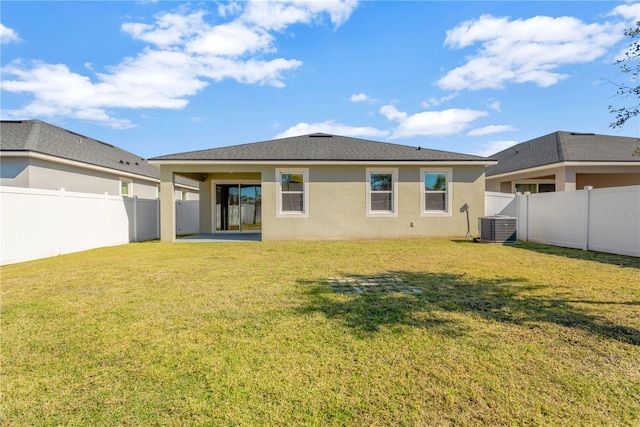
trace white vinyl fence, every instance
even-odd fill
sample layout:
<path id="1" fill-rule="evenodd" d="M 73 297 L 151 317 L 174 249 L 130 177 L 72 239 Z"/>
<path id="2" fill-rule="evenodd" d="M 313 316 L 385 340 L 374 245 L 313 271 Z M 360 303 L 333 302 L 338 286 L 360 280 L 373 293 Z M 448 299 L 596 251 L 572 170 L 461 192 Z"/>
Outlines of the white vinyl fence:
<path id="1" fill-rule="evenodd" d="M 640 186 L 621 187 L 535 194 L 522 194 L 514 195 L 486 192 L 485 215 L 513 215 L 518 218 L 518 239 L 558 246 L 640 257 Z"/>
<path id="2" fill-rule="evenodd" d="M 9 187 L 0 187 L 0 265 L 4 265 L 106 246 L 110 246 L 159 238 L 160 213 L 159 200 L 70 192 L 63 190 L 46 190 Z M 198 201 L 178 201 L 176 205 L 177 220 L 176 233 L 185 234 L 198 232 L 199 225 Z"/>

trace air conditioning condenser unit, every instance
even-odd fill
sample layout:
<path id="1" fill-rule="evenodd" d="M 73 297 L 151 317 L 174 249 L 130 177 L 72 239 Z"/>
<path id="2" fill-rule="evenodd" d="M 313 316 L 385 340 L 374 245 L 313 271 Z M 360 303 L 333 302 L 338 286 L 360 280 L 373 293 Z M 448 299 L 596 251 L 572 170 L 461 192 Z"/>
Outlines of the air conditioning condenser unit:
<path id="1" fill-rule="evenodd" d="M 479 219 L 480 241 L 494 243 L 517 243 L 517 218 L 507 216 L 495 215 L 493 216 L 480 217 Z"/>

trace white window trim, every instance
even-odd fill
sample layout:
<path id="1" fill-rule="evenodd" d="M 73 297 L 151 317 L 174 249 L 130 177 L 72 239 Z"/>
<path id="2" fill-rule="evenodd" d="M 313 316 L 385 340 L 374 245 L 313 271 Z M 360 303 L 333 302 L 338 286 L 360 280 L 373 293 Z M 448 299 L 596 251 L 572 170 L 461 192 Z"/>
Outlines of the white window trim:
<path id="1" fill-rule="evenodd" d="M 119 181 L 119 192 L 121 197 L 133 197 L 133 181 L 130 179 L 121 177 Z M 123 194 L 122 191 L 122 187 L 123 183 L 126 183 L 128 188 L 128 194 Z"/>
<path id="2" fill-rule="evenodd" d="M 398 168 L 366 168 L 366 217 L 398 217 Z M 371 174 L 391 174 L 393 182 L 392 185 L 392 203 L 393 207 L 391 212 L 381 211 L 372 211 L 371 206 Z"/>
<path id="3" fill-rule="evenodd" d="M 453 198 L 453 168 L 420 168 L 420 209 L 422 217 L 451 217 L 453 214 L 452 204 Z M 430 174 L 435 173 L 445 173 L 447 177 L 446 204 L 446 210 L 444 211 L 425 210 L 426 196 L 426 192 L 424 186 L 424 176 L 428 173 Z"/>
<path id="4" fill-rule="evenodd" d="M 276 168 L 276 218 L 309 218 L 309 168 Z M 282 211 L 282 180 L 281 178 L 282 174 L 303 174 L 303 212 Z"/>

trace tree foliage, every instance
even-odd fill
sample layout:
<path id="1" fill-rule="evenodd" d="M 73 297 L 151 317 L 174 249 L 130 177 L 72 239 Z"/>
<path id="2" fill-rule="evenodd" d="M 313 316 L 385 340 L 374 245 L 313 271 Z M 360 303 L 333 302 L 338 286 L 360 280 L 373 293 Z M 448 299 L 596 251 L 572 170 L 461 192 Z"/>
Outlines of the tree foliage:
<path id="1" fill-rule="evenodd" d="M 640 84 L 633 86 L 640 75 L 640 21 L 636 21 L 636 26 L 625 30 L 624 34 L 632 40 L 629 47 L 624 53 L 624 57 L 615 62 L 620 65 L 621 71 L 629 77 L 629 83 L 614 83 L 617 87 L 617 95 L 626 98 L 632 98 L 631 104 L 617 108 L 611 105 L 608 106 L 610 113 L 616 114 L 615 121 L 610 124 L 610 128 L 621 128 L 630 119 L 640 115 Z M 637 147 L 634 154 L 640 156 L 640 147 Z"/>

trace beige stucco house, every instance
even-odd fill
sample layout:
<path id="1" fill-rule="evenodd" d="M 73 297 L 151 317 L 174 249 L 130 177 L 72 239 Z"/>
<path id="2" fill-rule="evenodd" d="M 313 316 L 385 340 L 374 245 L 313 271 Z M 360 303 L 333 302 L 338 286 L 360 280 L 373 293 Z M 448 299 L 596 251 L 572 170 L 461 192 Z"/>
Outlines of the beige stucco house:
<path id="1" fill-rule="evenodd" d="M 159 197 L 160 181 L 160 169 L 148 163 L 146 159 L 111 145 L 38 120 L 0 121 L 0 185 L 5 186 L 52 190 L 63 188 L 68 191 L 155 199 Z M 179 200 L 198 200 L 198 183 L 180 176 L 175 183 L 173 196 Z"/>
<path id="2" fill-rule="evenodd" d="M 173 198 L 176 175 L 200 180 L 200 233 L 251 232 L 261 231 L 262 240 L 372 239 L 444 236 L 465 236 L 467 229 L 467 207 L 473 223 L 484 213 L 485 167 L 496 162 L 482 157 L 325 134 L 313 134 L 302 136 L 163 156 L 150 159 L 150 163 L 161 167 L 161 239 L 166 242 L 175 240 L 175 204 Z"/>
<path id="3" fill-rule="evenodd" d="M 634 156 L 634 151 L 640 144 L 639 138 L 558 131 L 535 139 L 518 144 L 491 156 L 498 161 L 497 165 L 489 166 L 486 173 L 486 191 L 510 193 L 527 191 L 532 193 L 560 191 L 571 191 L 589 186 L 595 188 L 640 185 L 640 157 Z"/>

